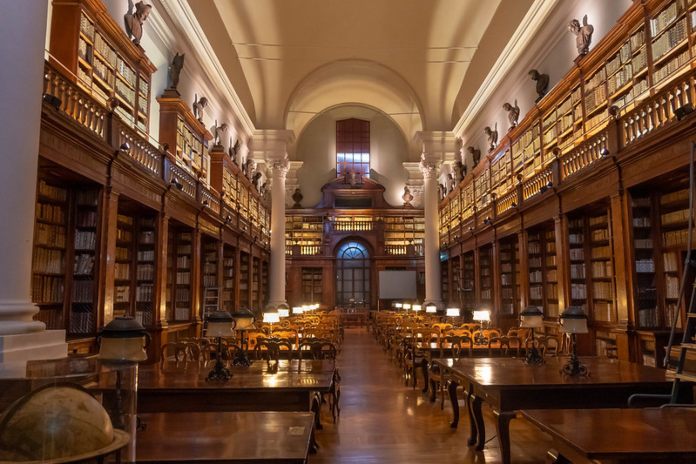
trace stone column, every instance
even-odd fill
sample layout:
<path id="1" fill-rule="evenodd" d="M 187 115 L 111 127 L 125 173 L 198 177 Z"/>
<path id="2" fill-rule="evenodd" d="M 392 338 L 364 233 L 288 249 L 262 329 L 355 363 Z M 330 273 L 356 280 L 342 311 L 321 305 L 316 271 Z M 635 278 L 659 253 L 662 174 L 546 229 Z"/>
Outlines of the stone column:
<path id="1" fill-rule="evenodd" d="M 439 222 L 438 199 L 438 162 L 429 160 L 424 157 L 420 165 L 424 180 L 423 187 L 423 200 L 425 227 L 424 252 L 425 272 L 425 295 L 424 304 L 434 303 L 439 308 L 443 307 L 441 292 L 441 275 L 439 255 L 439 235 L 438 226 Z"/>
<path id="2" fill-rule="evenodd" d="M 269 304 L 275 306 L 286 302 L 285 253 L 285 219 L 286 197 L 285 183 L 289 167 L 288 158 L 283 158 L 269 161 L 271 172 L 271 229 L 270 246 L 271 250 L 269 292 Z"/>
<path id="3" fill-rule="evenodd" d="M 0 96 L 6 115 L 0 127 L 0 139 L 2 143 L 2 167 L 0 171 L 0 212 L 6 219 L 0 226 L 0 345 L 0 362 L 59 357 L 67 354 L 64 331 L 46 331 L 44 323 L 31 320 L 38 309 L 31 301 L 31 275 L 33 235 L 41 112 L 43 68 L 47 18 L 47 1 L 35 2 L 30 9 L 24 2 L 0 2 L 0 15 L 3 19 L 3 25 L 0 29 L 0 54 L 6 64 L 0 74 Z"/>

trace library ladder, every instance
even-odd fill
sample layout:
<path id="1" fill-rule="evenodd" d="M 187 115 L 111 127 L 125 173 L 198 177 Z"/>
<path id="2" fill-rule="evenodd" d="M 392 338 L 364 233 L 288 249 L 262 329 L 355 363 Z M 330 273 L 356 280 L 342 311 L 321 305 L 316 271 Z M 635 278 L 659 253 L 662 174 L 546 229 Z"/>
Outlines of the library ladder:
<path id="1" fill-rule="evenodd" d="M 670 400 L 671 405 L 678 403 L 678 397 L 680 390 L 680 382 L 696 382 L 696 370 L 693 371 L 685 370 L 687 358 L 687 352 L 696 353 L 696 340 L 693 339 L 696 335 L 696 281 L 693 282 L 692 289 L 688 309 L 686 313 L 686 326 L 683 333 L 681 344 L 678 348 L 679 352 L 679 356 L 675 367 L 673 388 Z M 689 266 L 696 267 L 696 262 L 691 261 Z M 669 358 L 669 351 L 667 354 Z"/>
<path id="2" fill-rule="evenodd" d="M 204 310 L 204 320 L 207 320 L 207 316 L 212 312 L 220 310 L 219 301 L 219 287 L 205 287 L 204 290 L 203 302 Z"/>

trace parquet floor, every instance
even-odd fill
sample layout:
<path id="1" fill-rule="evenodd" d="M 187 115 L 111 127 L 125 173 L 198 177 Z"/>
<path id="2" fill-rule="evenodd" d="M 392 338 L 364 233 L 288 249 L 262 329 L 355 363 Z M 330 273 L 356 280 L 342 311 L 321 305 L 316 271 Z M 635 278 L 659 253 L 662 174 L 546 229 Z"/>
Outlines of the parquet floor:
<path id="1" fill-rule="evenodd" d="M 489 442 L 482 453 L 466 446 L 468 434 L 468 421 L 464 407 L 458 430 L 449 429 L 450 405 L 447 400 L 443 411 L 438 402 L 432 404 L 420 391 L 422 379 L 417 390 L 405 386 L 400 372 L 371 334 L 361 329 L 347 329 L 344 345 L 338 363 L 342 378 L 341 417 L 334 425 L 325 407 L 322 419 L 325 428 L 316 435 L 321 448 L 316 455 L 310 456 L 310 464 L 347 463 L 365 464 L 380 463 L 500 463 L 500 458 L 492 413 L 484 406 Z M 511 422 L 512 460 L 515 464 L 543 463 L 551 442 L 548 437 L 520 418 Z"/>

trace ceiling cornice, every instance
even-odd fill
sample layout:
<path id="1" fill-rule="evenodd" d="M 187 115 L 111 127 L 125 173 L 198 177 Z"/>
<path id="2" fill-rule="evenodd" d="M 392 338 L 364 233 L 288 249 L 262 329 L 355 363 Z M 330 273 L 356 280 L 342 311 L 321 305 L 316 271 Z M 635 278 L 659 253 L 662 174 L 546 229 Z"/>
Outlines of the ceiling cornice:
<path id="1" fill-rule="evenodd" d="M 188 3 L 187 0 L 163 0 L 161 4 L 169 18 L 183 36 L 187 38 L 203 71 L 212 82 L 227 98 L 233 112 L 238 118 L 243 130 L 250 137 L 256 130 L 253 122 L 249 116 L 226 73 Z M 153 15 L 153 28 L 165 44 L 174 44 L 175 40 L 164 20 L 157 15 Z"/>
<path id="2" fill-rule="evenodd" d="M 457 123 L 453 130 L 457 137 L 461 136 L 476 117 L 498 86 L 508 77 L 508 73 L 519 58 L 529 51 L 528 47 L 532 41 L 538 38 L 538 32 L 545 24 L 547 18 L 560 0 L 535 0 L 531 7 L 510 39 Z"/>

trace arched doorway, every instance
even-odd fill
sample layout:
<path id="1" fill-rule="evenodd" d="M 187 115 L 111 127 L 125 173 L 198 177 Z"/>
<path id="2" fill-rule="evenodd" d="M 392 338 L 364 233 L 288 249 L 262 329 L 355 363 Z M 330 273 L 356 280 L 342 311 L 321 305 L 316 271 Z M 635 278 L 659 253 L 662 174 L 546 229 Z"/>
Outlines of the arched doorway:
<path id="1" fill-rule="evenodd" d="M 336 255 L 337 259 L 336 304 L 344 307 L 354 305 L 361 306 L 369 304 L 370 300 L 370 259 L 369 252 L 365 245 L 355 240 L 351 240 L 343 243 L 339 248 Z"/>

